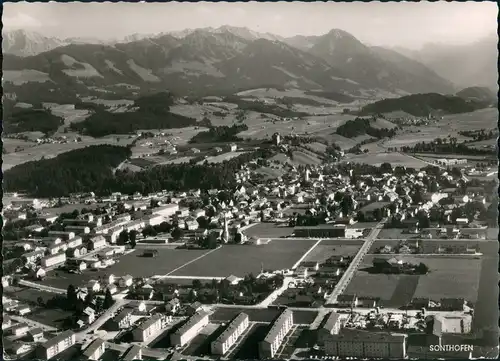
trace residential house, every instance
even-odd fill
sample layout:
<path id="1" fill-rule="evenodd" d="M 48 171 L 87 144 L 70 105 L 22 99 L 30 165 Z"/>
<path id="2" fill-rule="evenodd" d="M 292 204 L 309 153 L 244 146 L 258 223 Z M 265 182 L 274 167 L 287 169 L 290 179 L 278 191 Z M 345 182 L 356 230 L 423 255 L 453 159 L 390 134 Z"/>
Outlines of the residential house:
<path id="1" fill-rule="evenodd" d="M 2 325 L 2 330 L 4 330 L 12 326 L 12 321 L 10 317 L 6 315 L 3 316 Z"/>
<path id="2" fill-rule="evenodd" d="M 81 317 L 80 315 L 80 320 L 89 325 L 93 323 L 94 322 L 96 317 L 95 314 L 95 310 L 90 307 L 86 307 L 83 311 Z"/>
<path id="3" fill-rule="evenodd" d="M 88 290 L 90 290 L 94 292 L 99 292 L 101 288 L 101 286 L 98 280 L 90 280 L 87 285 Z"/>
<path id="4" fill-rule="evenodd" d="M 124 308 L 123 310 L 110 320 L 109 320 L 107 324 L 107 328 L 112 331 L 118 331 L 122 329 L 125 329 L 131 326 L 131 318 L 133 311 L 133 309 L 129 308 Z"/>
<path id="5" fill-rule="evenodd" d="M 37 327 L 38 328 L 34 328 L 28 331 L 28 333 L 32 342 L 40 342 L 43 338 L 44 334 L 42 329 Z"/>
<path id="6" fill-rule="evenodd" d="M 119 281 L 119 286 L 123 288 L 128 287 L 130 287 L 133 283 L 133 277 L 130 275 L 125 275 L 127 276 L 123 276 Z"/>
<path id="7" fill-rule="evenodd" d="M 199 302 L 195 302 L 187 306 L 186 311 L 187 314 L 189 315 L 193 315 L 203 310 L 203 307 L 201 303 Z"/>
<path id="8" fill-rule="evenodd" d="M 356 295 L 346 294 L 342 294 L 337 297 L 337 303 L 339 307 L 356 307 L 358 304 L 358 298 Z"/>
<path id="9" fill-rule="evenodd" d="M 24 304 L 18 304 L 15 308 L 15 313 L 19 315 L 19 316 L 23 316 L 31 312 L 31 310 L 29 306 Z"/>
<path id="10" fill-rule="evenodd" d="M 42 250 L 37 250 L 35 251 L 26 253 L 22 255 L 22 257 L 26 263 L 31 263 L 33 264 L 37 262 L 37 260 L 38 260 L 44 257 L 44 251 Z"/>
<path id="11" fill-rule="evenodd" d="M 20 323 L 15 325 L 10 328 L 10 332 L 13 333 L 11 334 L 17 337 L 23 336 L 27 334 L 29 330 L 29 326 L 27 324 L 23 323 Z"/>
<path id="12" fill-rule="evenodd" d="M 180 302 L 178 298 L 174 298 L 172 299 L 167 301 L 165 305 L 165 310 L 170 313 L 175 314 L 177 313 L 180 307 Z"/>
<path id="13" fill-rule="evenodd" d="M 83 352 L 83 356 L 88 360 L 98 361 L 102 356 L 105 353 L 106 347 L 105 341 L 99 338 L 97 338 L 91 342 L 85 349 Z"/>

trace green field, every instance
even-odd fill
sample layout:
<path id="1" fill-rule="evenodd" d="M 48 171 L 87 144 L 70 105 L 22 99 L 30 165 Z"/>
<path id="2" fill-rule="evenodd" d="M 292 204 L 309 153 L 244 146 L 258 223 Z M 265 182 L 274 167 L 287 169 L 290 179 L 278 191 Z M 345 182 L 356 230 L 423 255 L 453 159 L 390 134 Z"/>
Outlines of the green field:
<path id="1" fill-rule="evenodd" d="M 120 277 L 127 275 L 131 275 L 134 277 L 150 277 L 156 275 L 164 275 L 208 252 L 204 250 L 189 250 L 169 249 L 157 248 L 158 254 L 155 258 L 147 257 L 142 257 L 142 250 L 138 249 L 131 253 L 120 257 L 118 262 L 109 268 L 96 271 L 92 270 L 87 270 L 80 274 L 72 274 L 60 271 L 53 271 L 48 273 L 46 278 L 43 283 L 54 287 L 66 289 L 69 284 L 76 286 L 85 286 L 91 280 L 106 276 L 111 274 Z"/>
<path id="2" fill-rule="evenodd" d="M 355 163 L 362 163 L 375 166 L 379 166 L 383 163 L 390 163 L 393 167 L 398 166 L 404 166 L 413 168 L 418 169 L 428 166 L 428 164 L 422 161 L 415 158 L 404 155 L 404 154 L 392 152 L 393 153 L 378 153 L 372 154 L 370 153 L 358 155 L 349 155 L 344 158 L 343 161 L 347 161 Z"/>
<path id="3" fill-rule="evenodd" d="M 421 257 L 405 256 L 400 258 L 412 262 L 424 262 L 431 271 L 426 275 L 415 276 L 405 275 L 371 274 L 362 270 L 371 267 L 374 256 L 368 254 L 344 292 L 348 294 L 354 294 L 364 297 L 379 297 L 387 307 L 402 307 L 413 298 L 427 297 L 438 302 L 441 298 L 464 298 L 469 301 L 475 303 L 478 298 L 479 279 L 481 267 L 481 260 L 468 257 L 425 256 Z"/>
<path id="4" fill-rule="evenodd" d="M 316 241 L 310 240 L 305 240 L 301 241 L 293 240 L 274 240 L 269 243 L 264 245 L 226 245 L 219 249 L 171 274 L 174 276 L 193 276 L 226 277 L 232 274 L 241 277 L 250 273 L 259 274 L 262 266 L 266 270 L 270 269 L 274 270 L 291 268 Z"/>
<path id="5" fill-rule="evenodd" d="M 243 231 L 248 237 L 267 238 L 280 238 L 292 235 L 294 230 L 294 227 L 285 227 L 279 226 L 273 223 L 257 223 Z"/>
<path id="6" fill-rule="evenodd" d="M 319 245 L 315 247 L 313 251 L 308 254 L 308 255 L 304 260 L 304 262 L 309 261 L 323 263 L 329 258 L 334 255 L 349 256 L 355 256 L 359 250 L 362 244 L 340 244 L 332 245 L 327 243 L 329 242 L 322 241 Z"/>

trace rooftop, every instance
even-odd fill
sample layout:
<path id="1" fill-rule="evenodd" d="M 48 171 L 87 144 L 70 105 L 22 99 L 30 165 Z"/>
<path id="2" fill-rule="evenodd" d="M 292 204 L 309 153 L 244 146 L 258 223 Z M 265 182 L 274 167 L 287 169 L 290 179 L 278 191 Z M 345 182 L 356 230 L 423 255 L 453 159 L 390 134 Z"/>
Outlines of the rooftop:
<path id="1" fill-rule="evenodd" d="M 229 324 L 225 330 L 219 336 L 214 342 L 224 343 L 225 341 L 231 337 L 231 336 L 242 323 L 245 322 L 245 319 L 248 319 L 248 315 L 242 312 L 237 315 Z"/>
<path id="2" fill-rule="evenodd" d="M 288 318 L 293 317 L 293 313 L 290 309 L 285 309 L 278 317 L 273 323 L 270 330 L 264 339 L 265 342 L 270 343 L 272 344 L 285 323 L 288 319 Z"/>

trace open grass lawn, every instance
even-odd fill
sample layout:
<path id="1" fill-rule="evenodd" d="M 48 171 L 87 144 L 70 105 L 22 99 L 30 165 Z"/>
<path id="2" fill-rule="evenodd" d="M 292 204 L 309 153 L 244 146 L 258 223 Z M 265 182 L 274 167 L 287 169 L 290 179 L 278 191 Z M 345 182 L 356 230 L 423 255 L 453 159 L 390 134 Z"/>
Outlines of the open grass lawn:
<path id="1" fill-rule="evenodd" d="M 429 267 L 431 272 L 425 276 L 421 276 L 414 297 L 426 297 L 437 301 L 441 298 L 445 297 L 452 298 L 464 298 L 468 301 L 475 303 L 477 299 L 480 277 L 481 263 L 480 259 L 450 257 L 417 257 L 413 258 L 409 257 L 408 261 L 423 262 Z M 492 287 L 497 287 L 495 283 Z"/>
<path id="2" fill-rule="evenodd" d="M 292 234 L 295 228 L 291 227 L 285 227 L 279 226 L 273 223 L 257 223 L 245 230 L 244 232 L 248 237 L 267 238 L 279 238 L 288 236 Z"/>
<path id="3" fill-rule="evenodd" d="M 38 307 L 30 314 L 26 316 L 27 318 L 40 323 L 50 326 L 58 328 L 62 328 L 65 320 L 74 314 L 70 311 L 66 311 L 61 309 L 52 309 L 42 308 Z"/>
<path id="4" fill-rule="evenodd" d="M 9 297 L 18 300 L 31 306 L 37 305 L 37 301 L 40 296 L 45 303 L 50 299 L 52 299 L 55 295 L 54 293 L 46 292 L 31 288 L 19 287 L 5 287 L 4 290 L 4 294 Z"/>
<path id="5" fill-rule="evenodd" d="M 400 153 L 393 153 L 382 153 L 353 155 L 348 156 L 343 160 L 355 163 L 362 163 L 375 166 L 379 166 L 383 163 L 390 163 L 393 167 L 398 166 L 404 166 L 419 169 L 428 165 L 428 164 L 415 158 L 409 157 Z"/>
<path id="6" fill-rule="evenodd" d="M 49 272 L 43 283 L 51 286 L 65 289 L 70 284 L 77 286 L 84 286 L 92 279 L 97 279 L 112 274 L 118 277 L 124 276 L 129 274 L 135 277 L 148 277 L 156 275 L 164 275 L 192 260 L 208 252 L 204 250 L 189 250 L 167 249 L 159 248 L 157 256 L 153 258 L 149 257 L 142 257 L 142 251 L 139 249 L 129 254 L 122 256 L 116 264 L 108 268 L 96 271 L 87 270 L 80 274 L 72 274 L 61 271 L 55 271 Z"/>
<path id="7" fill-rule="evenodd" d="M 408 233 L 404 234 L 404 229 L 398 228 L 391 228 L 387 229 L 382 229 L 379 233 L 377 237 L 377 239 L 398 239 L 398 240 L 410 238 L 408 237 L 412 236 L 412 235 Z"/>
<path id="8" fill-rule="evenodd" d="M 370 274 L 362 269 L 370 267 L 375 256 L 367 255 L 346 290 L 345 294 L 355 294 L 362 296 L 379 297 L 389 307 L 400 307 L 413 298 L 422 297 L 428 297 L 433 300 L 438 301 L 444 297 L 458 298 L 462 297 L 471 302 L 476 302 L 478 293 L 481 260 L 472 258 L 446 257 L 439 256 L 433 257 L 418 257 L 406 256 L 402 259 L 411 262 L 423 262 L 431 269 L 429 274 L 420 276 L 398 275 Z"/>
<path id="9" fill-rule="evenodd" d="M 359 297 L 377 297 L 386 302 L 391 299 L 402 275 L 369 274 L 368 272 L 358 270 L 345 290 L 344 294 L 355 294 Z M 360 269 L 364 268 L 362 264 Z M 365 265 L 366 267 L 371 265 Z"/>
<path id="10" fill-rule="evenodd" d="M 341 244 L 336 245 L 324 244 L 325 241 L 322 241 L 303 261 L 310 261 L 322 263 L 332 256 L 334 255 L 349 256 L 353 256 L 360 250 L 361 244 L 357 245 Z"/>
<path id="11" fill-rule="evenodd" d="M 297 240 L 274 240 L 265 245 L 226 245 L 219 249 L 175 272 L 171 275 L 178 276 L 197 276 L 220 277 L 226 277 L 232 274 L 241 277 L 251 273 L 255 275 L 259 273 L 262 266 L 267 270 L 270 269 L 275 270 L 280 269 L 291 268 L 315 242 L 311 240 L 295 241 Z"/>

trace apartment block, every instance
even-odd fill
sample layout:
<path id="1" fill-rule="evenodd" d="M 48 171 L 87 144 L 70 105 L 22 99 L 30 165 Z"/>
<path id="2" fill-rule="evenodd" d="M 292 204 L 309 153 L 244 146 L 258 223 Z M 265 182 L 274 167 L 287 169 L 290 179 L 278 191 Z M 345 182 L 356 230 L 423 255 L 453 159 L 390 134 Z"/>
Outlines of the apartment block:
<path id="1" fill-rule="evenodd" d="M 245 331 L 249 325 L 249 319 L 248 315 L 244 313 L 240 313 L 232 320 L 224 331 L 216 340 L 212 342 L 211 347 L 212 354 L 219 355 L 223 355 L 235 344 L 238 339 Z"/>
<path id="2" fill-rule="evenodd" d="M 48 360 L 52 358 L 62 352 L 74 345 L 76 340 L 75 335 L 71 330 L 67 330 L 52 338 L 39 346 L 38 353 L 38 357 L 43 360 Z"/>
<path id="3" fill-rule="evenodd" d="M 290 309 L 285 309 L 273 323 L 270 330 L 264 339 L 264 340 L 259 343 L 259 356 L 264 359 L 273 358 L 281 345 L 285 337 L 290 330 L 293 326 L 293 313 Z"/>
<path id="4" fill-rule="evenodd" d="M 209 314 L 204 311 L 196 313 L 188 319 L 188 321 L 183 325 L 175 332 L 171 336 L 171 343 L 174 345 L 178 345 L 183 346 L 197 336 L 200 331 L 209 323 Z"/>

